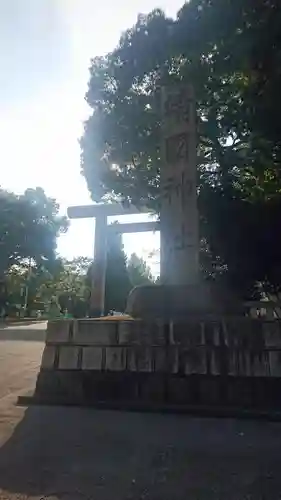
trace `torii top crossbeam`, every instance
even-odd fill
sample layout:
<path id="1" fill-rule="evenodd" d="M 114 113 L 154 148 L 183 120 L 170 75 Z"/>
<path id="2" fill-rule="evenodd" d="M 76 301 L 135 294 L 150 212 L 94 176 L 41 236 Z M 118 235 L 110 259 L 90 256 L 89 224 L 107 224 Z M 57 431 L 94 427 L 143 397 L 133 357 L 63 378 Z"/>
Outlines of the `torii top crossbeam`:
<path id="1" fill-rule="evenodd" d="M 114 203 L 107 204 L 101 204 L 69 207 L 67 211 L 69 219 L 86 218 L 92 218 L 102 216 L 116 216 L 142 213 L 146 213 L 150 212 L 146 209 L 138 209 L 132 205 L 128 207 L 124 207 L 120 204 Z"/>

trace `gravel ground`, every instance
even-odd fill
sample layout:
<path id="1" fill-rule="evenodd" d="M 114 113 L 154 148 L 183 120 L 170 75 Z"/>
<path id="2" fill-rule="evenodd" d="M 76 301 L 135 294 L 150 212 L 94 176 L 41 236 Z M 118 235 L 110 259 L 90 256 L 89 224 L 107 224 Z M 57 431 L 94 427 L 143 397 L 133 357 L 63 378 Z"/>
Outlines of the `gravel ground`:
<path id="1" fill-rule="evenodd" d="M 0 341 L 0 499 L 17 500 L 37 499 L 60 500 L 206 500 L 251 500 L 276 500 L 281 498 L 281 424 L 276 423 L 215 419 L 191 418 L 184 416 L 116 412 L 88 409 L 34 406 L 26 408 L 16 406 L 16 397 L 34 386 L 43 346 L 43 342 L 21 341 Z"/>

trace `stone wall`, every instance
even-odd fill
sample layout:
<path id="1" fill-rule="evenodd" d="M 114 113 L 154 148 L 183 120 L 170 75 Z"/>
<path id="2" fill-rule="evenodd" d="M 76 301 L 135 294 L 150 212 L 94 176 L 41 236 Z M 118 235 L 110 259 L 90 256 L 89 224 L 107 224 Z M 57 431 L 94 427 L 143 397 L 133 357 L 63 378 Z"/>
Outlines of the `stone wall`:
<path id="1" fill-rule="evenodd" d="M 157 322 L 101 320 L 86 319 L 80 320 L 57 320 L 48 322 L 46 342 L 34 397 L 39 401 L 50 403 L 93 404 L 100 402 L 134 402 L 140 405 L 144 404 L 159 405 L 202 405 L 256 408 L 281 408 L 281 321 L 245 318 L 215 319 L 195 320 L 179 323 L 172 322 L 168 324 Z"/>

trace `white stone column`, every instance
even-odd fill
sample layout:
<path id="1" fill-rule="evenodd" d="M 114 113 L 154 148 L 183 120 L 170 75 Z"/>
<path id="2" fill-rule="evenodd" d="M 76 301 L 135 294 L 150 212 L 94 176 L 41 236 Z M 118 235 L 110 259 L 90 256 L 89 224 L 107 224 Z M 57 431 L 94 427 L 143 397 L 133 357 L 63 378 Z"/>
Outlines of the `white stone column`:
<path id="1" fill-rule="evenodd" d="M 105 289 L 107 258 L 107 217 L 105 214 L 96 216 L 95 227 L 94 259 L 91 289 L 90 310 L 91 316 L 102 316 L 104 313 Z"/>
<path id="2" fill-rule="evenodd" d="M 191 86 L 175 86 L 168 88 L 164 88 L 162 93 L 163 143 L 163 153 L 164 163 L 161 169 L 161 178 L 160 182 L 161 196 L 160 226 L 161 230 L 161 283 L 171 285 L 183 285 L 194 284 L 198 282 L 199 254 L 199 245 L 197 199 L 197 164 L 196 113 L 194 93 Z"/>

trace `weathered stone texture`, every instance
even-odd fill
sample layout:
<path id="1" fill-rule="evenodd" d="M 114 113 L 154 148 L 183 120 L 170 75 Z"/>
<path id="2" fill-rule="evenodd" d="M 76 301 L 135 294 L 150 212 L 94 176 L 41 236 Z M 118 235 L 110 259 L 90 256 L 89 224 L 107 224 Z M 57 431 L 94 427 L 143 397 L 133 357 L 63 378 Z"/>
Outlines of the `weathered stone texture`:
<path id="1" fill-rule="evenodd" d="M 82 370 L 100 370 L 102 369 L 103 349 L 100 347 L 83 347 L 82 350 Z"/>
<path id="2" fill-rule="evenodd" d="M 118 371 L 125 370 L 126 366 L 126 350 L 125 348 L 117 347 L 107 347 L 106 350 L 106 370 L 113 371 Z"/>
<path id="3" fill-rule="evenodd" d="M 63 370 L 66 369 L 78 369 L 79 348 L 78 347 L 70 346 L 65 346 L 67 347 L 62 346 L 59 351 L 59 363 L 58 367 Z"/>
<path id="4" fill-rule="evenodd" d="M 57 320 L 48 321 L 46 336 L 46 342 L 52 344 L 66 343 L 70 340 L 70 336 L 71 330 L 74 320 L 69 320 L 59 319 Z"/>
<path id="5" fill-rule="evenodd" d="M 41 366 L 42 369 L 54 369 L 55 357 L 56 353 L 56 349 L 54 346 L 50 346 L 46 345 L 43 352 Z"/>
<path id="6" fill-rule="evenodd" d="M 112 321 L 96 321 L 89 319 L 78 320 L 76 323 L 73 334 L 73 343 L 77 345 L 116 345 L 118 338 L 118 322 Z"/>
<path id="7" fill-rule="evenodd" d="M 281 337 L 279 320 L 272 321 L 257 319 L 228 317 L 221 320 L 208 319 L 201 318 L 197 323 L 193 317 L 188 321 L 169 322 L 135 321 L 104 321 L 86 320 L 54 322 L 50 322 L 47 343 L 43 354 L 41 370 L 38 379 L 36 393 L 43 398 L 53 394 L 55 401 L 100 401 L 134 400 L 140 402 L 198 405 L 221 405 L 251 407 L 281 407 Z"/>

